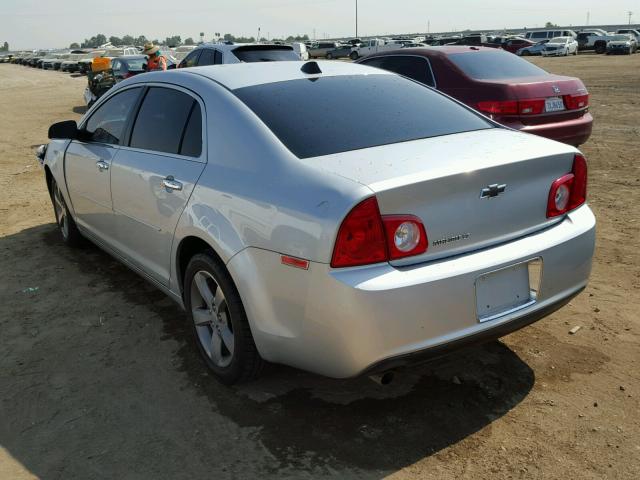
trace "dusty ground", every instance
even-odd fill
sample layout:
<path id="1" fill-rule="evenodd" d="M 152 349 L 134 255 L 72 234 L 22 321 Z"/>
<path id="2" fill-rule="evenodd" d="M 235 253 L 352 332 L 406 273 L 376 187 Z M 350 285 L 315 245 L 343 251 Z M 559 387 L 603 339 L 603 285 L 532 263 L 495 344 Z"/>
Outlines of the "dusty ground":
<path id="1" fill-rule="evenodd" d="M 582 77 L 591 92 L 596 125 L 592 139 L 583 148 L 590 162 L 590 202 L 599 220 L 598 245 L 591 283 L 586 291 L 560 312 L 503 340 L 457 354 L 443 362 L 405 371 L 394 385 L 383 389 L 367 380 L 335 381 L 272 365 L 258 383 L 234 389 L 223 387 L 208 375 L 196 352 L 182 313 L 160 293 L 95 247 L 73 252 L 59 242 L 43 179 L 32 150 L 45 140 L 50 122 L 80 117 L 84 79 L 7 64 L 0 67 L 0 478 L 252 478 L 256 477 L 423 478 L 454 479 L 539 478 L 640 478 L 640 318 L 640 212 L 640 55 L 617 57 L 586 55 L 575 58 L 535 60 L 550 71 Z M 583 327 L 575 336 L 567 333 L 574 325 Z"/>

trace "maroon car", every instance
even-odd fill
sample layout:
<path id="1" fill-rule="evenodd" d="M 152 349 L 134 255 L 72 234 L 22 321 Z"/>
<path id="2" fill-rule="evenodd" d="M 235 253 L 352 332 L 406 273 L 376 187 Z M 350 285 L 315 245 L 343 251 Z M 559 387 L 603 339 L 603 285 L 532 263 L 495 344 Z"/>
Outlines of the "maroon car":
<path id="1" fill-rule="evenodd" d="M 536 44 L 536 42 L 528 40 L 523 38 L 515 37 L 516 38 L 511 38 L 502 43 L 502 48 L 507 51 L 511 53 L 515 53 L 522 48 L 528 47 Z"/>
<path id="2" fill-rule="evenodd" d="M 445 46 L 439 47 L 413 48 L 383 52 L 366 57 L 356 62 L 366 65 L 389 70 L 439 90 L 477 110 L 503 125 L 517 130 L 542 136 L 575 146 L 585 143 L 591 134 L 593 118 L 588 111 L 589 95 L 583 83 L 577 78 L 553 75 L 523 59 L 506 51 L 480 47 Z"/>

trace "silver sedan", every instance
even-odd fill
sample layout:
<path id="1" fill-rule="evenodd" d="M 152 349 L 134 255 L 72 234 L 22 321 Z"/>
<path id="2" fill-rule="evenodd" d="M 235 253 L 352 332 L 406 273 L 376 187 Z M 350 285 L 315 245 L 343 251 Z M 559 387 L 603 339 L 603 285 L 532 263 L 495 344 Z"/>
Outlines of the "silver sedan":
<path id="1" fill-rule="evenodd" d="M 48 134 L 52 140 L 41 156 L 63 241 L 73 246 L 88 238 L 167 293 L 186 310 L 204 360 L 220 380 L 228 384 L 256 377 L 265 361 L 281 363 L 338 378 L 384 372 L 473 343 L 504 335 L 551 313 L 581 291 L 587 283 L 594 249 L 595 219 L 586 201 L 587 164 L 579 150 L 560 143 L 510 130 L 436 91 L 383 70 L 338 62 L 277 62 L 203 67 L 140 75 L 118 84 L 79 121 L 53 124 Z"/>

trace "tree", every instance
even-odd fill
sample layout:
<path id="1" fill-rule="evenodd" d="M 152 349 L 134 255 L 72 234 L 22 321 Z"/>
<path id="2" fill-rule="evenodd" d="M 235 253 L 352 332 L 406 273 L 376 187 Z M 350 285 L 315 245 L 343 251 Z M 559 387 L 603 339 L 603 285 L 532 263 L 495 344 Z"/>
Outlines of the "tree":
<path id="1" fill-rule="evenodd" d="M 172 47 L 181 45 L 181 37 L 178 35 L 170 37 L 166 37 L 164 44 Z"/>
<path id="2" fill-rule="evenodd" d="M 224 34 L 223 38 L 225 42 L 235 42 L 236 38 L 231 34 L 227 33 L 225 34 Z"/>
<path id="3" fill-rule="evenodd" d="M 84 48 L 87 47 L 94 48 L 107 43 L 107 39 L 105 35 L 103 34 L 99 34 L 89 39 L 85 39 L 81 46 Z"/>
<path id="4" fill-rule="evenodd" d="M 70 44 L 69 48 L 72 49 L 79 49 L 80 47 L 80 45 L 78 43 L 74 42 Z"/>
<path id="5" fill-rule="evenodd" d="M 109 38 L 109 42 L 114 46 L 121 46 L 123 43 L 121 38 L 114 36 L 110 36 Z"/>
<path id="6" fill-rule="evenodd" d="M 548 21 L 547 23 L 546 21 L 545 28 L 556 28 L 559 26 L 553 23 Z"/>
<path id="7" fill-rule="evenodd" d="M 138 37 L 137 37 L 133 44 L 136 46 L 144 46 L 144 44 L 148 42 L 147 38 L 143 35 L 142 35 Z"/>
<path id="8" fill-rule="evenodd" d="M 126 35 L 122 37 L 122 44 L 127 46 L 134 45 L 135 41 L 135 39 L 133 36 L 129 35 Z"/>
<path id="9" fill-rule="evenodd" d="M 184 40 L 184 45 L 194 45 L 195 43 L 192 37 L 189 37 Z"/>
<path id="10" fill-rule="evenodd" d="M 9 51 L 9 46 L 8 42 L 5 41 L 2 47 L 0 47 L 0 51 Z"/>

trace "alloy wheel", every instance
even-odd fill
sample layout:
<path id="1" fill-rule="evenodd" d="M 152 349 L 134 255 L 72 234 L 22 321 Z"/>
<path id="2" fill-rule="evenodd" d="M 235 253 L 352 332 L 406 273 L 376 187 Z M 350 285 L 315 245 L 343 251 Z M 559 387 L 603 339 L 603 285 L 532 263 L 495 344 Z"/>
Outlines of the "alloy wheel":
<path id="1" fill-rule="evenodd" d="M 225 295 L 220 285 L 210 273 L 204 270 L 200 270 L 194 275 L 191 287 L 191 311 L 199 342 L 207 356 L 216 366 L 225 368 L 230 365 L 233 360 L 235 341 L 232 322 Z"/>
<path id="2" fill-rule="evenodd" d="M 67 214 L 67 210 L 65 202 L 61 192 L 56 182 L 53 191 L 53 198 L 56 221 L 60 229 L 64 239 L 68 239 L 69 235 L 69 220 Z"/>

